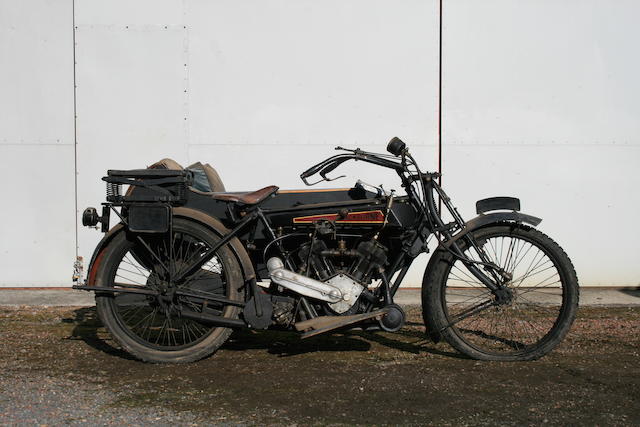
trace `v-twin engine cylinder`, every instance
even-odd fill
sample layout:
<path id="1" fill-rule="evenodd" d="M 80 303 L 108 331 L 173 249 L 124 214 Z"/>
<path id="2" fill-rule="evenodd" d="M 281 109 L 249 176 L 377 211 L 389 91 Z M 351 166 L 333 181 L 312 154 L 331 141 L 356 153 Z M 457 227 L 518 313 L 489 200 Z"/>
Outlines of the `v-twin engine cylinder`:
<path id="1" fill-rule="evenodd" d="M 332 309 L 339 313 L 346 312 L 357 300 L 364 289 L 363 286 L 347 276 L 343 274 L 339 274 L 324 282 L 296 273 L 285 268 L 283 262 L 280 258 L 274 257 L 267 260 L 267 267 L 272 281 L 280 285 L 301 295 L 328 302 Z"/>

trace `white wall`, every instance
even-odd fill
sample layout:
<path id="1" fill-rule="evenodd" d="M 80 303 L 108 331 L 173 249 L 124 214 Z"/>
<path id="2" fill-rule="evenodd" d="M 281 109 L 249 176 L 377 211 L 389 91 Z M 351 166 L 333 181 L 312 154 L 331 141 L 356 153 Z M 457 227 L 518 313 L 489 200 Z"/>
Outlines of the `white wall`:
<path id="1" fill-rule="evenodd" d="M 78 207 L 96 206 L 105 198 L 102 177 L 108 168 L 138 168 L 168 156 L 186 165 L 202 159 L 216 165 L 229 190 L 255 189 L 268 184 L 300 189 L 299 172 L 332 152 L 334 145 L 355 146 L 382 151 L 387 140 L 396 134 L 408 142 L 424 167 L 433 170 L 437 164 L 437 108 L 438 12 L 436 0 L 299 0 L 207 1 L 203 0 L 75 0 Z M 444 2 L 444 186 L 466 216 L 472 216 L 475 199 L 496 195 L 520 195 L 524 211 L 545 218 L 540 228 L 559 241 L 573 259 L 583 285 L 637 285 L 640 274 L 635 246 L 640 234 L 633 226 L 633 213 L 640 205 L 637 193 L 640 137 L 639 64 L 633 52 L 640 31 L 632 20 L 640 11 L 640 4 L 633 1 L 450 0 Z M 9 188 L 0 219 L 0 286 L 69 285 L 75 249 L 72 2 L 50 0 L 0 1 L 0 163 L 3 182 L 21 176 L 21 185 Z M 371 166 L 351 165 L 342 169 L 350 176 L 336 185 L 349 185 L 358 178 L 392 187 L 397 183 Z M 88 258 L 101 233 L 79 227 L 79 254 Z M 407 285 L 418 286 L 424 259 L 409 275 Z M 23 176 L 24 163 L 39 169 Z"/>
<path id="2" fill-rule="evenodd" d="M 69 285 L 71 267 L 75 254 L 74 130 L 73 124 L 73 34 L 71 2 L 44 0 L 31 0 L 27 2 L 0 0 L 0 177 L 2 184 L 0 219 L 0 286 L 52 286 Z"/>
<path id="3" fill-rule="evenodd" d="M 495 0 L 484 2 L 455 0 L 447 3 L 444 21 L 444 157 L 445 186 L 452 197 L 460 202 L 461 211 L 469 215 L 473 213 L 475 199 L 497 194 L 521 196 L 523 210 L 544 218 L 539 228 L 557 240 L 571 257 L 582 285 L 640 285 L 639 249 L 640 229 L 636 226 L 637 211 L 640 207 L 640 97 L 640 60 L 636 54 L 640 31 L 636 21 L 640 13 L 640 3 L 636 1 L 555 0 L 521 1 Z"/>

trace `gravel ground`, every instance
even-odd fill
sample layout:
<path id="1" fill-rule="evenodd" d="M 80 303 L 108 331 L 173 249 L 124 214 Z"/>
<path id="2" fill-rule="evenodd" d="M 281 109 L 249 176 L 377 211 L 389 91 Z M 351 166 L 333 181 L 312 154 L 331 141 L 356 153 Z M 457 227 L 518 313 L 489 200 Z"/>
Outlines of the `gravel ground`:
<path id="1" fill-rule="evenodd" d="M 640 425 L 640 307 L 583 307 L 569 336 L 554 352 L 538 361 L 519 363 L 479 362 L 463 358 L 444 343 L 434 344 L 425 339 L 418 307 L 408 309 L 409 322 L 399 333 L 343 332 L 301 341 L 295 333 L 238 331 L 222 349 L 210 358 L 187 365 L 154 365 L 138 362 L 119 349 L 96 318 L 94 308 L 79 307 L 49 308 L 0 308 L 0 425 L 310 425 L 431 425 L 435 426 L 614 425 Z"/>
<path id="2" fill-rule="evenodd" d="M 62 378 L 55 378 L 42 373 L 32 372 L 21 376 L 0 374 L 0 384 L 4 385 L 0 391 L 0 425 L 30 426 L 57 425 L 96 425 L 103 426 L 116 425 L 145 426 L 150 424 L 159 425 L 198 425 L 195 416 L 188 412 L 168 411 L 157 407 L 145 408 L 130 408 L 114 407 L 113 403 L 118 401 L 118 393 L 107 390 L 99 384 L 88 384 Z"/>

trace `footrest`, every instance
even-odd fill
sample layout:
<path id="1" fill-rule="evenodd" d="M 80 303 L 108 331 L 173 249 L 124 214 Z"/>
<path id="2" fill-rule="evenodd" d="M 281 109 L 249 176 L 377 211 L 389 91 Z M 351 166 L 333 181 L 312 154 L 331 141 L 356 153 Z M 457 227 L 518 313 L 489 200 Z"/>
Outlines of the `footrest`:
<path id="1" fill-rule="evenodd" d="M 381 317 L 390 311 L 388 308 L 383 308 L 369 313 L 345 316 L 323 316 L 296 323 L 295 328 L 299 331 L 307 331 L 301 335 L 302 339 L 310 337 L 355 323 L 374 318 Z"/>

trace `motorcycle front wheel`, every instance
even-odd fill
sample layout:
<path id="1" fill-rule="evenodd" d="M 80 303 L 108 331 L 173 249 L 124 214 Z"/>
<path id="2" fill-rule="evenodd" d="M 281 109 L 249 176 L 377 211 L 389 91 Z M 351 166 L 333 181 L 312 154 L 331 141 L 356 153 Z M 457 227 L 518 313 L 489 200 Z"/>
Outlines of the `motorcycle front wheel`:
<path id="1" fill-rule="evenodd" d="M 224 246 L 216 252 L 213 258 L 185 280 L 178 288 L 189 293 L 189 297 L 160 298 L 156 296 L 133 293 L 96 293 L 96 307 L 101 321 L 114 338 L 127 352 L 144 361 L 156 363 L 184 363 L 196 361 L 212 354 L 224 343 L 232 332 L 231 328 L 210 326 L 181 316 L 181 309 L 234 319 L 239 317 L 239 308 L 196 298 L 209 295 L 222 296 L 235 300 L 241 299 L 242 275 L 239 264 L 231 251 Z M 195 222 L 177 218 L 173 220 L 171 233 L 160 234 L 119 232 L 96 258 L 95 286 L 137 288 L 167 294 L 166 290 L 176 287 L 170 280 L 219 241 L 219 237 L 209 229 Z"/>
<path id="2" fill-rule="evenodd" d="M 435 258 L 425 273 L 422 292 L 423 314 L 429 333 L 443 338 L 456 349 L 469 357 L 480 360 L 512 361 L 531 360 L 544 356 L 559 344 L 567 334 L 575 318 L 578 305 L 579 291 L 577 276 L 571 261 L 559 245 L 540 231 L 521 224 L 505 223 L 480 229 L 472 232 L 472 237 L 478 247 L 496 264 L 509 274 L 507 298 L 499 298 L 475 278 L 461 261 L 448 252 L 440 250 L 433 254 Z M 474 260 L 480 260 L 477 250 L 465 241 L 460 247 L 468 257 Z"/>

